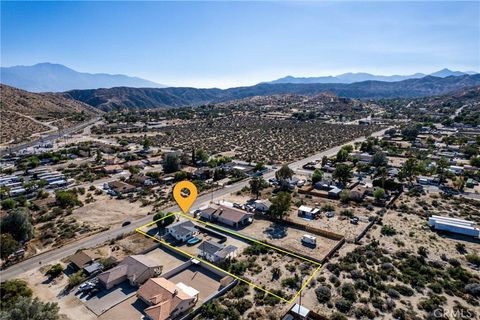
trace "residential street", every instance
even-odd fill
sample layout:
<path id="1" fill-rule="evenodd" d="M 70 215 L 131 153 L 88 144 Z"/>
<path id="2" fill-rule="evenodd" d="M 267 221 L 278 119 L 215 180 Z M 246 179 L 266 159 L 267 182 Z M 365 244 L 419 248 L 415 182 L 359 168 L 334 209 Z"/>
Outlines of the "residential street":
<path id="1" fill-rule="evenodd" d="M 93 247 L 116 238 L 124 233 L 128 233 L 145 224 L 152 221 L 152 217 L 150 215 L 133 222 L 128 226 L 111 229 L 88 237 L 67 245 L 43 253 L 35 256 L 11 266 L 0 272 L 0 276 L 3 281 L 16 277 L 25 272 L 36 268 L 59 260 L 73 254 L 77 251 L 81 249 Z M 212 192 L 201 196 L 197 198 L 196 203 L 191 209 L 196 209 L 203 203 L 213 199 L 218 199 L 230 193 L 235 192 L 240 190 L 250 182 L 246 179 L 230 186 Z M 289 166 L 294 170 L 300 168 L 307 163 L 315 160 L 320 159 L 324 156 L 330 156 L 335 154 L 340 150 L 343 145 L 365 141 L 366 137 L 361 137 L 339 146 L 334 147 L 290 164 Z M 271 171 L 263 176 L 267 180 L 275 176 L 275 171 Z M 180 210 L 178 206 L 173 206 L 164 210 L 170 212 Z M 381 136 L 388 128 L 374 133 L 372 136 Z"/>

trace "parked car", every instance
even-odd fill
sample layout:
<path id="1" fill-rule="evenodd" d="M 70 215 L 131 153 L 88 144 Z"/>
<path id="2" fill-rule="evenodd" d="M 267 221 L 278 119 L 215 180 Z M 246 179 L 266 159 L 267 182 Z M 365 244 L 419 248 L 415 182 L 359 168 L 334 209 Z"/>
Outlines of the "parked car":
<path id="1" fill-rule="evenodd" d="M 123 227 L 127 226 L 131 224 L 131 221 L 125 221 L 122 223 L 122 227 Z"/>
<path id="2" fill-rule="evenodd" d="M 325 214 L 327 218 L 331 218 L 335 216 L 335 212 L 333 211 L 328 211 L 330 212 L 326 212 Z"/>

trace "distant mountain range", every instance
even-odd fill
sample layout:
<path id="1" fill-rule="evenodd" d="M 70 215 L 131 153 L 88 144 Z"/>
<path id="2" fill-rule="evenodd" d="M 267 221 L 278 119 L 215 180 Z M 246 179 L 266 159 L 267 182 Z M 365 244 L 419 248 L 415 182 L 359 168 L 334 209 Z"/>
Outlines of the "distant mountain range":
<path id="1" fill-rule="evenodd" d="M 342 97 L 367 99 L 403 97 L 420 97 L 444 94 L 455 90 L 477 86 L 480 86 L 480 74 L 473 75 L 449 76 L 444 78 L 431 76 L 394 82 L 378 81 L 366 81 L 347 84 L 338 83 L 328 84 L 315 83 L 307 84 L 298 84 L 286 83 L 272 84 L 264 83 L 252 86 L 226 89 L 201 89 L 180 87 L 158 88 L 135 88 L 121 87 L 108 89 L 86 90 L 72 90 L 62 94 L 66 97 L 74 99 L 106 111 L 113 110 L 132 109 L 163 108 L 213 103 L 255 96 L 264 96 L 278 94 L 289 94 L 312 95 L 328 92 Z"/>
<path id="2" fill-rule="evenodd" d="M 442 77 L 467 75 L 471 75 L 477 73 L 472 71 L 463 72 L 459 71 L 452 71 L 446 68 L 430 74 L 418 73 L 410 75 L 390 75 L 392 76 L 375 75 L 367 73 L 346 73 L 335 76 L 311 77 L 297 77 L 289 76 L 268 82 L 269 84 L 288 83 L 346 83 L 346 84 L 371 80 L 378 81 L 393 82 L 411 79 L 419 79 L 427 76 Z"/>
<path id="3" fill-rule="evenodd" d="M 78 72 L 65 66 L 60 64 L 44 63 L 40 63 L 30 66 L 22 66 L 4 67 L 0 68 L 0 82 L 4 84 L 32 92 L 60 92 L 75 89 L 86 89 L 109 88 L 122 86 L 135 87 L 166 87 L 160 84 L 136 77 L 132 77 L 118 74 L 113 75 L 111 74 L 98 73 L 94 74 Z"/>

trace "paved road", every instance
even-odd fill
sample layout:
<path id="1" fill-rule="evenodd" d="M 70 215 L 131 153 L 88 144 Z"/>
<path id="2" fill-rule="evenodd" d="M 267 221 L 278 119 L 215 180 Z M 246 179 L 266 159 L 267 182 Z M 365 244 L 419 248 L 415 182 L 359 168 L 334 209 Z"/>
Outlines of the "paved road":
<path id="1" fill-rule="evenodd" d="M 31 141 L 16 145 L 7 147 L 0 149 L 0 155 L 17 152 L 23 149 L 34 146 L 40 142 L 46 143 L 69 134 L 71 134 L 84 129 L 86 127 L 93 124 L 101 119 L 101 117 L 97 117 L 85 122 L 81 123 L 73 127 L 67 128 L 60 131 Z"/>
<path id="2" fill-rule="evenodd" d="M 124 234 L 128 233 L 145 224 L 152 221 L 152 216 L 146 216 L 125 227 L 119 227 L 102 232 L 61 247 L 32 257 L 8 268 L 0 272 L 1 281 L 4 281 L 16 277 L 25 272 L 36 268 L 40 266 L 54 262 L 73 254 L 77 251 L 81 249 L 94 247 Z M 229 194 L 240 190 L 249 183 L 248 179 L 229 186 L 198 197 L 196 204 L 191 209 L 197 209 L 200 205 L 213 199 L 221 198 Z M 330 156 L 335 154 L 340 150 L 343 145 L 340 145 L 318 153 L 298 161 L 294 162 L 289 165 L 293 170 L 300 168 L 307 163 L 315 160 L 320 159 L 324 156 Z M 343 144 L 345 145 L 363 141 L 367 138 L 362 137 Z M 268 179 L 274 177 L 276 172 L 272 171 L 265 174 L 263 178 Z M 180 210 L 178 206 L 173 206 L 164 210 L 170 212 Z M 388 128 L 372 134 L 372 136 L 381 136 Z"/>

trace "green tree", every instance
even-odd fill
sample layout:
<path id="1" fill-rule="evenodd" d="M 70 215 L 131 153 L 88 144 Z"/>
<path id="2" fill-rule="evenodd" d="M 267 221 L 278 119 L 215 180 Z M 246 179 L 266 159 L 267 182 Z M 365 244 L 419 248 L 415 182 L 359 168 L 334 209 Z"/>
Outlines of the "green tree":
<path id="1" fill-rule="evenodd" d="M 342 165 L 341 163 L 336 165 L 335 169 L 332 175 L 333 178 L 338 180 L 341 184 L 346 185 L 351 177 L 352 173 L 351 174 L 351 169 L 349 165 L 343 164 Z"/>
<path id="2" fill-rule="evenodd" d="M 413 178 L 416 174 L 417 166 L 417 160 L 414 158 L 410 158 L 406 160 L 401 169 L 401 176 L 408 179 L 408 180 L 411 184 Z"/>
<path id="3" fill-rule="evenodd" d="M 347 160 L 349 155 L 349 153 L 346 149 L 342 148 L 337 152 L 336 159 L 337 162 L 343 162 Z"/>
<path id="4" fill-rule="evenodd" d="M 439 175 L 440 182 L 444 182 L 446 170 L 449 166 L 450 165 L 448 161 L 445 157 L 441 157 L 437 162 L 437 172 Z"/>
<path id="5" fill-rule="evenodd" d="M 33 299 L 28 297 L 22 297 L 17 300 L 15 304 L 9 306 L 6 310 L 2 310 L 0 313 L 0 319 L 5 320 L 59 320 L 59 307 L 57 303 L 50 302 L 46 303 L 41 302 L 38 298 Z"/>
<path id="6" fill-rule="evenodd" d="M 268 187 L 268 183 L 261 177 L 254 177 L 249 181 L 251 193 L 256 196 L 257 200 L 262 190 Z"/>
<path id="7" fill-rule="evenodd" d="M 180 167 L 180 162 L 178 156 L 177 156 L 173 154 L 167 154 L 165 158 L 165 162 L 163 166 L 163 167 L 165 173 L 170 173 L 178 171 Z"/>
<path id="8" fill-rule="evenodd" d="M 254 168 L 254 172 L 256 172 L 261 171 L 265 169 L 265 167 L 264 163 L 260 162 L 256 163 L 256 164 Z"/>
<path id="9" fill-rule="evenodd" d="M 271 205 L 269 210 L 269 214 L 274 217 L 281 219 L 288 214 L 289 208 L 290 210 L 291 201 L 291 197 L 290 193 L 281 191 L 283 192 L 278 192 L 276 196 L 271 199 Z"/>
<path id="10" fill-rule="evenodd" d="M 151 143 L 151 142 L 147 135 L 144 135 L 143 139 L 142 144 L 143 149 L 146 150 L 150 149 Z"/>
<path id="11" fill-rule="evenodd" d="M 383 166 L 378 169 L 378 175 L 380 176 L 382 188 L 385 188 L 385 183 L 387 176 L 388 172 L 386 167 Z"/>
<path id="12" fill-rule="evenodd" d="M 294 171 L 291 169 L 290 169 L 288 165 L 283 165 L 279 170 L 275 172 L 275 176 L 278 181 L 279 181 L 283 189 L 284 187 L 285 189 L 287 180 L 293 177 Z"/>
<path id="13" fill-rule="evenodd" d="M 377 151 L 373 156 L 371 161 L 372 165 L 378 168 L 378 167 L 387 166 L 388 162 L 388 159 L 385 153 L 381 151 Z"/>
<path id="14" fill-rule="evenodd" d="M 383 199 L 385 196 L 385 190 L 383 188 L 379 188 L 375 190 L 373 194 L 375 199 L 378 201 L 379 200 Z"/>
<path id="15" fill-rule="evenodd" d="M 103 157 L 100 149 L 97 149 L 96 152 L 96 157 L 95 161 L 96 163 L 100 163 L 103 159 Z"/>
<path id="16" fill-rule="evenodd" d="M 175 180 L 179 181 L 184 180 L 188 178 L 188 173 L 184 171 L 180 171 L 175 174 Z"/>
<path id="17" fill-rule="evenodd" d="M 324 174 L 323 171 L 319 170 L 320 169 L 315 169 L 312 175 L 312 184 L 314 184 L 322 180 Z"/>
<path id="18" fill-rule="evenodd" d="M 347 203 L 350 201 L 351 195 L 351 191 L 349 189 L 345 189 L 340 192 L 340 201 L 343 203 Z"/>
<path id="19" fill-rule="evenodd" d="M 65 208 L 70 208 L 75 206 L 79 204 L 78 196 L 76 192 L 72 190 L 61 190 L 56 192 L 55 196 L 56 198 L 56 202 L 60 207 Z"/>
<path id="20" fill-rule="evenodd" d="M 53 265 L 46 271 L 46 275 L 52 278 L 55 278 L 59 276 L 64 270 L 63 266 L 61 264 L 57 263 L 58 264 Z"/>
<path id="21" fill-rule="evenodd" d="M 1 310 L 6 309 L 11 306 L 17 302 L 19 298 L 26 297 L 32 297 L 32 290 L 28 286 L 26 281 L 18 279 L 14 279 L 12 280 L 8 280 L 4 282 L 1 282 L 0 287 L 0 300 Z"/>
<path id="22" fill-rule="evenodd" d="M 14 200 L 10 198 L 6 199 L 1 202 L 1 206 L 3 210 L 8 210 L 13 209 L 16 205 L 16 204 L 15 200 Z"/>
<path id="23" fill-rule="evenodd" d="M 206 161 L 208 160 L 209 156 L 205 150 L 201 149 L 200 149 L 196 151 L 196 154 L 197 158 L 198 158 L 205 162 Z"/>
<path id="24" fill-rule="evenodd" d="M 68 281 L 68 288 L 70 288 L 70 289 L 78 285 L 84 281 L 85 281 L 86 277 L 82 270 L 80 270 L 70 275 Z"/>
<path id="25" fill-rule="evenodd" d="M 0 244 L 1 242 L 0 251 L 0 257 L 5 260 L 8 256 L 16 251 L 20 248 L 19 242 L 15 240 L 11 234 L 9 233 L 2 233 L 0 237 Z"/>
<path id="26" fill-rule="evenodd" d="M 471 165 L 476 167 L 480 167 L 480 156 L 475 156 L 477 157 L 471 157 L 470 159 L 470 163 Z"/>
<path id="27" fill-rule="evenodd" d="M 9 214 L 1 218 L 0 223 L 0 229 L 2 233 L 10 233 L 16 241 L 28 241 L 33 237 L 34 233 L 34 229 L 32 223 L 30 214 L 28 210 L 24 208 L 17 208 L 12 210 Z"/>
<path id="28" fill-rule="evenodd" d="M 173 223 L 176 220 L 175 215 L 165 213 L 161 212 L 157 212 L 153 217 L 153 221 L 155 221 L 158 229 L 162 229 Z"/>

